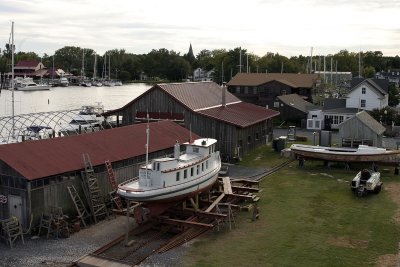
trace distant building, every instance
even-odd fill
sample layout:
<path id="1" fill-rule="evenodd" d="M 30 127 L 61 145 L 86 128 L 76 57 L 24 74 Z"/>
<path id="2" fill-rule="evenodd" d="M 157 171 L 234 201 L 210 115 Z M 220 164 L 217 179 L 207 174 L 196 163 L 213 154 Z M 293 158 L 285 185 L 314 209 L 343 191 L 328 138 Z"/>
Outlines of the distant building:
<path id="1" fill-rule="evenodd" d="M 400 86 L 400 70 L 388 70 L 387 72 L 383 71 L 379 72 L 376 73 L 375 76 L 377 79 L 382 79 L 386 80 L 391 83 L 395 84 L 396 88 Z"/>
<path id="2" fill-rule="evenodd" d="M 279 104 L 276 100 L 278 96 L 289 94 L 295 94 L 299 95 L 309 102 L 312 102 L 312 92 L 318 82 L 319 82 L 317 74 L 272 73 L 238 73 L 227 83 L 228 91 L 235 95 L 243 101 L 266 107 L 275 109 L 279 108 Z"/>
<path id="3" fill-rule="evenodd" d="M 284 121 L 299 122 L 306 119 L 309 111 L 317 108 L 317 106 L 305 100 L 300 96 L 296 94 L 290 94 L 286 95 L 282 95 L 277 97 L 277 101 L 279 102 L 279 107 L 276 109 L 280 112 L 280 116 Z"/>
<path id="4" fill-rule="evenodd" d="M 202 68 L 198 68 L 193 71 L 193 80 L 194 82 L 205 81 L 212 81 L 213 79 L 213 75 L 214 71 L 213 70 L 209 71 L 203 70 Z"/>
<path id="5" fill-rule="evenodd" d="M 344 86 L 349 83 L 349 82 L 352 78 L 352 73 L 350 72 L 345 72 L 327 71 L 315 71 L 314 73 L 319 75 L 322 80 L 327 84 L 331 84 L 339 86 Z"/>
<path id="6" fill-rule="evenodd" d="M 39 73 L 42 73 L 46 71 L 46 69 L 42 62 L 41 62 L 33 60 L 31 61 L 19 61 L 14 67 L 14 75 L 17 77 L 25 77 L 23 76 L 30 77 L 34 77 L 38 76 L 40 77 Z"/>

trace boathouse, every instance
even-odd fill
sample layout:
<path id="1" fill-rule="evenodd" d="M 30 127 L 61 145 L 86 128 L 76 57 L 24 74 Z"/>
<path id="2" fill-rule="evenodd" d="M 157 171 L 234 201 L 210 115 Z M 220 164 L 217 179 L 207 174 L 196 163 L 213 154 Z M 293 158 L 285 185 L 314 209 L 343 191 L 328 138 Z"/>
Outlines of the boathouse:
<path id="1" fill-rule="evenodd" d="M 10 144 L 0 146 L 0 220 L 16 216 L 24 227 L 28 227 L 32 215 L 34 225 L 39 222 L 42 213 L 47 212 L 53 207 L 62 208 L 64 214 L 76 214 L 74 206 L 66 186 L 75 186 L 81 198 L 85 199 L 83 194 L 81 173 L 84 169 L 83 154 L 87 154 L 91 161 L 103 197 L 105 202 L 110 201 L 109 194 L 112 190 L 109 182 L 105 164 L 107 160 L 111 162 L 118 183 L 122 182 L 137 176 L 139 166 L 145 163 L 146 128 L 148 124 L 138 124 L 73 136 Z M 186 129 L 171 121 L 149 122 L 150 135 L 149 148 L 149 159 L 173 154 L 173 148 L 176 141 L 183 143 L 188 141 L 190 137 L 199 138 L 196 134 L 191 133 Z"/>
<path id="2" fill-rule="evenodd" d="M 221 153 L 222 160 L 227 161 L 236 160 L 245 154 L 271 139 L 273 130 L 272 118 L 278 116 L 279 112 L 252 104 L 243 102 L 231 93 L 227 92 L 225 87 L 221 87 L 213 82 L 191 82 L 184 83 L 157 84 L 121 108 L 104 113 L 104 116 L 115 116 L 122 119 L 117 122 L 121 125 L 127 125 L 146 121 L 148 113 L 150 121 L 165 120 L 173 120 L 200 136 L 218 139 L 217 148 Z"/>
<path id="3" fill-rule="evenodd" d="M 383 134 L 385 131 L 385 127 L 378 122 L 370 115 L 365 111 L 361 111 L 354 116 L 338 125 L 339 131 L 339 140 L 341 140 L 342 146 L 351 147 L 357 147 L 361 144 L 373 146 L 382 147 L 383 143 L 382 144 Z"/>
<path id="4" fill-rule="evenodd" d="M 313 91 L 319 84 L 318 75 L 316 74 L 279 73 L 238 73 L 227 83 L 228 91 L 235 95 L 243 101 L 278 110 L 279 106 L 279 102 L 276 100 L 278 96 L 289 94 L 298 94 L 306 100 L 312 103 L 313 99 L 312 98 Z"/>

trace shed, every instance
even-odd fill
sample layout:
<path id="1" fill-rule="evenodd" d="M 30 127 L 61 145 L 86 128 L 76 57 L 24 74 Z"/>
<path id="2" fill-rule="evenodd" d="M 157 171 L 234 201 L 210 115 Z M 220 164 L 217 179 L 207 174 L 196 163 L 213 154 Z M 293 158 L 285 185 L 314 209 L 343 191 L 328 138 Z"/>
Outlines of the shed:
<path id="1" fill-rule="evenodd" d="M 361 111 L 354 116 L 338 125 L 339 131 L 339 140 L 342 140 L 342 146 L 350 146 L 354 147 L 360 144 L 365 144 L 380 147 L 382 147 L 382 142 L 383 134 L 385 131 L 385 127 L 378 122 L 370 115 L 365 111 Z"/>
<path id="2" fill-rule="evenodd" d="M 285 95 L 277 96 L 277 100 L 279 101 L 279 105 L 278 109 L 280 113 L 282 120 L 289 121 L 299 121 L 303 119 L 306 119 L 309 111 L 317 108 L 317 106 L 307 101 L 302 97 L 297 94 L 289 94 Z"/>
<path id="3" fill-rule="evenodd" d="M 107 172 L 104 164 L 106 160 L 110 161 L 115 172 L 118 184 L 122 182 L 137 176 L 139 167 L 145 162 L 146 124 L 138 124 L 101 131 L 73 136 L 10 144 L 0 146 L 0 220 L 15 216 L 26 228 L 32 215 L 36 223 L 43 212 L 47 212 L 52 207 L 61 207 L 64 213 L 75 213 L 74 207 L 66 186 L 75 186 L 83 199 L 81 181 L 81 172 L 84 168 L 82 154 L 89 154 L 104 200 L 109 201 L 108 195 L 112 190 L 108 180 Z M 173 154 L 174 144 L 178 141 L 182 143 L 187 142 L 191 136 L 193 140 L 199 136 L 191 134 L 188 130 L 171 121 L 149 122 L 150 135 L 149 148 L 149 159 Z"/>

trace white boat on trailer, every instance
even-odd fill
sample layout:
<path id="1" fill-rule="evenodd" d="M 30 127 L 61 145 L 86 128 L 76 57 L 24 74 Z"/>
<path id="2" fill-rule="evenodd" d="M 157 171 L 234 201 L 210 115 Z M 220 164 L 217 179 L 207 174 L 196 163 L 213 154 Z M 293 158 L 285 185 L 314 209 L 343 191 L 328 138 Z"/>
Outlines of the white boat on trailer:
<path id="1" fill-rule="evenodd" d="M 202 138 L 191 142 L 183 143 L 186 147 L 186 152 L 180 155 L 180 144 L 176 143 L 174 149 L 174 158 L 167 157 L 155 159 L 150 163 L 140 167 L 138 179 L 128 181 L 119 185 L 117 193 L 124 198 L 135 201 L 144 202 L 170 202 L 177 201 L 207 190 L 212 187 L 218 177 L 218 173 L 221 167 L 221 161 L 219 151 L 215 151 L 217 140 L 206 138 Z"/>

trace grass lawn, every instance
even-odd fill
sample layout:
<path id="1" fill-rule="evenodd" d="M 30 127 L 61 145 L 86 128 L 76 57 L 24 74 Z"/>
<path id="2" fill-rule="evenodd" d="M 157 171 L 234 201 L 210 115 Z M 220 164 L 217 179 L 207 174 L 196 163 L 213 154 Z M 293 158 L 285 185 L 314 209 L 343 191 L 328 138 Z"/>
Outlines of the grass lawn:
<path id="1" fill-rule="evenodd" d="M 400 176 L 395 176 L 390 168 L 390 173 L 382 172 L 381 177 L 384 183 L 383 189 L 379 195 L 372 194 L 359 199 L 350 191 L 349 182 L 363 166 L 352 166 L 352 170 L 346 171 L 342 165 L 335 165 L 329 170 L 324 167 L 321 162 L 306 162 L 305 168 L 299 168 L 296 160 L 293 163 L 274 174 L 265 178 L 261 184 L 260 216 L 259 220 L 252 222 L 250 213 L 242 212 L 236 219 L 236 228 L 231 231 L 227 227 L 219 232 L 213 231 L 199 239 L 190 247 L 183 261 L 187 266 L 396 266 L 397 253 L 399 252 L 400 230 L 399 202 Z M 271 147 L 264 146 L 245 158 L 240 164 L 252 167 L 270 167 L 287 160 L 271 150 Z"/>

